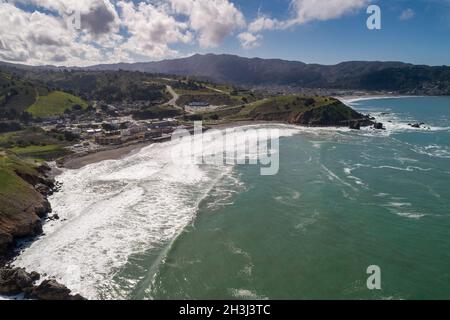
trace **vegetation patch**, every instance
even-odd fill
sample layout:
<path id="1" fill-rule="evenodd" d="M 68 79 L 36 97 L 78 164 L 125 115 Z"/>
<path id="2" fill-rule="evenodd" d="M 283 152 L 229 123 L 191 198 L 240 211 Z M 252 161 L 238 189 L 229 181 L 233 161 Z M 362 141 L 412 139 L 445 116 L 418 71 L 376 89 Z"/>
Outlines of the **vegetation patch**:
<path id="1" fill-rule="evenodd" d="M 31 158 L 37 161 L 44 161 L 49 160 L 56 159 L 63 156 L 67 154 L 67 150 L 62 147 L 64 146 L 58 145 L 45 145 L 41 146 L 16 147 L 9 149 L 18 155 L 25 158 Z"/>
<path id="2" fill-rule="evenodd" d="M 60 91 L 54 91 L 45 96 L 39 96 L 37 100 L 27 111 L 35 117 L 48 117 L 60 115 L 64 114 L 65 111 L 71 109 L 75 106 L 79 106 L 84 109 L 87 108 L 87 103 L 80 98 L 64 92 Z"/>
<path id="3" fill-rule="evenodd" d="M 19 131 L 0 134 L 0 149 L 11 150 L 24 157 L 40 161 L 45 160 L 54 160 L 65 155 L 69 152 L 65 147 L 73 143 L 73 137 L 68 134 L 57 133 L 51 132 L 47 132 L 42 129 L 35 127 L 28 127 Z"/>
<path id="4" fill-rule="evenodd" d="M 137 120 L 160 119 L 167 118 L 171 118 L 182 115 L 182 111 L 178 109 L 171 106 L 166 105 L 164 106 L 152 106 L 139 111 L 133 113 L 133 118 Z"/>

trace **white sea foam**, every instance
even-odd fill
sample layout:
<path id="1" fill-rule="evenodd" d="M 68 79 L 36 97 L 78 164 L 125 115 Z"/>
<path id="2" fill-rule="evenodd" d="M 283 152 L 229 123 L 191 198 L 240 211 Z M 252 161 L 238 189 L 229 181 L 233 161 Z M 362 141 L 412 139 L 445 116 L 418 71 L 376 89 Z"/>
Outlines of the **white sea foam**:
<path id="1" fill-rule="evenodd" d="M 450 148 L 444 146 L 440 146 L 435 144 L 431 145 L 425 146 L 414 146 L 412 149 L 414 152 L 431 157 L 439 158 L 443 158 L 445 159 L 450 158 Z"/>
<path id="2" fill-rule="evenodd" d="M 245 289 L 229 289 L 230 292 L 232 296 L 239 299 L 256 300 L 267 300 L 267 298 L 263 296 L 261 296 L 256 292 L 251 290 Z"/>
<path id="3" fill-rule="evenodd" d="M 398 167 L 385 165 L 386 166 L 382 166 L 372 167 L 374 169 L 387 169 L 394 170 L 411 172 L 418 171 L 422 171 L 427 172 L 432 170 L 432 168 L 424 168 L 413 166 L 409 166 L 405 168 Z"/>
<path id="4" fill-rule="evenodd" d="M 420 219 L 426 216 L 427 215 L 419 213 L 401 212 L 393 212 L 399 216 L 408 218 L 413 219 Z"/>
<path id="5" fill-rule="evenodd" d="M 426 216 L 427 215 L 421 213 L 415 212 L 410 212 L 410 211 L 413 206 L 411 203 L 407 202 L 399 202 L 395 200 L 401 200 L 403 199 L 401 198 L 397 198 L 393 197 L 392 200 L 394 200 L 386 204 L 385 207 L 387 207 L 389 211 L 396 215 L 407 218 L 414 219 L 421 219 L 421 218 Z"/>
<path id="6" fill-rule="evenodd" d="M 396 95 L 398 96 L 369 96 L 349 97 L 341 97 L 343 98 L 338 97 L 337 99 L 346 104 L 350 104 L 354 105 L 358 102 L 363 101 L 373 100 L 390 99 L 396 99 L 415 98 L 420 98 L 417 96 L 400 96 Z"/>
<path id="7" fill-rule="evenodd" d="M 106 161 L 90 165 L 78 170 L 67 170 L 57 179 L 63 183 L 62 190 L 54 195 L 50 199 L 54 212 L 59 215 L 60 221 L 44 225 L 45 236 L 35 242 L 18 257 L 14 264 L 55 278 L 63 283 L 75 283 L 70 288 L 89 298 L 126 298 L 129 293 L 117 284 L 119 271 L 126 265 L 130 255 L 141 253 L 169 244 L 194 218 L 199 204 L 208 194 L 222 177 L 229 175 L 233 168 L 229 166 L 193 165 L 176 165 L 172 162 L 171 154 L 174 142 L 153 145 L 123 159 Z M 279 132 L 281 136 L 291 136 L 299 131 L 282 125 Z M 74 270 L 79 270 L 79 279 L 74 279 Z M 122 283 L 133 279 L 119 279 Z M 207 143 L 203 148 L 210 148 Z"/>
<path id="8" fill-rule="evenodd" d="M 349 183 L 348 183 L 335 174 L 335 173 L 325 166 L 324 165 L 320 165 L 327 174 L 328 179 L 331 181 L 337 181 L 343 185 L 344 185 L 354 190 L 354 191 L 358 191 L 359 190 Z"/>
<path id="9" fill-rule="evenodd" d="M 375 118 L 375 121 L 383 123 L 385 130 L 376 130 L 370 127 L 362 128 L 361 133 L 366 135 L 385 136 L 390 136 L 397 133 L 404 132 L 441 132 L 450 131 L 450 127 L 443 127 L 427 125 L 423 125 L 419 128 L 414 128 L 409 124 L 419 123 L 420 121 L 404 114 L 400 115 L 394 112 L 388 107 L 379 108 L 377 109 L 369 107 L 363 109 L 359 103 L 359 102 L 364 101 L 384 99 L 396 99 L 413 98 L 409 96 L 389 96 L 379 97 L 373 96 L 375 97 L 361 97 L 346 99 L 340 99 L 345 103 L 357 109 L 359 112 L 368 113 Z"/>
<path id="10" fill-rule="evenodd" d="M 23 292 L 22 294 L 14 295 L 7 295 L 9 296 L 4 295 L 0 295 L 0 301 L 13 300 L 28 300 L 30 299 L 25 299 Z"/>

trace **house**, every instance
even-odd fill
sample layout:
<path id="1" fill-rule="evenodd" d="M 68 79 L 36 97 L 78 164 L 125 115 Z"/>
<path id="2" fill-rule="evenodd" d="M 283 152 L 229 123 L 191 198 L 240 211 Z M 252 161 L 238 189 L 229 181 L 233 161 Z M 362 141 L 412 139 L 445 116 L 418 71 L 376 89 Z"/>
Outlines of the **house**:
<path id="1" fill-rule="evenodd" d="M 188 104 L 187 107 L 208 107 L 211 105 L 207 102 L 192 102 Z"/>
<path id="2" fill-rule="evenodd" d="M 145 133 L 145 139 L 153 139 L 162 137 L 163 133 L 162 129 L 151 129 Z"/>
<path id="3" fill-rule="evenodd" d="M 95 139 L 96 143 L 100 145 L 115 145 L 122 144 L 122 137 L 120 136 L 96 136 Z"/>
<path id="4" fill-rule="evenodd" d="M 157 129 L 169 127 L 173 125 L 171 121 L 163 120 L 165 121 L 158 121 L 152 122 L 149 126 L 150 129 Z"/>

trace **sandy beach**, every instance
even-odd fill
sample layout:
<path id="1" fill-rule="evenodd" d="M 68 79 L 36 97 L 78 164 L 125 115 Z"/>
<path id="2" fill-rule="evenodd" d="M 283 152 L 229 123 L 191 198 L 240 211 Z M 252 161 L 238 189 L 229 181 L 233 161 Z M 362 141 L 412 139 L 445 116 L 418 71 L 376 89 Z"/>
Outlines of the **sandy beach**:
<path id="1" fill-rule="evenodd" d="M 139 152 L 141 149 L 154 143 L 150 141 L 138 143 L 125 146 L 121 146 L 111 149 L 99 151 L 83 155 L 77 155 L 77 154 L 67 157 L 58 163 L 58 168 L 75 169 L 79 169 L 87 165 L 107 160 L 117 160 L 136 152 Z M 264 121 L 239 121 L 235 122 L 231 122 L 207 126 L 211 129 L 222 130 L 249 125 L 268 124 L 274 124 L 274 122 Z M 55 172 L 56 176 L 59 172 Z"/>
<path id="2" fill-rule="evenodd" d="M 100 151 L 80 156 L 74 155 L 65 159 L 60 163 L 58 164 L 60 168 L 75 169 L 79 169 L 87 165 L 98 162 L 108 160 L 116 160 L 126 156 L 132 153 L 137 152 L 143 148 L 152 144 L 154 142 L 147 142 L 149 141 L 125 146 L 113 149 Z"/>

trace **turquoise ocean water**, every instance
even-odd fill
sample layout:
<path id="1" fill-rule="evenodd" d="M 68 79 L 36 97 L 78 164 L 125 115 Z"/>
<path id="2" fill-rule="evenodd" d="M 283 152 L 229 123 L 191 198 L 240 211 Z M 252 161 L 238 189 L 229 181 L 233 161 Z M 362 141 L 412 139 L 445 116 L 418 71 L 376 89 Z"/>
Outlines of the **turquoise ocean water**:
<path id="1" fill-rule="evenodd" d="M 450 299 L 450 98 L 405 98 L 360 101 L 352 104 L 357 109 L 377 116 L 389 129 L 385 132 L 326 132 L 295 135 L 281 139 L 279 175 L 271 177 L 262 177 L 256 168 L 245 166 L 237 167 L 234 173 L 240 185 L 224 182 L 235 193 L 224 203 L 220 203 L 221 191 L 205 200 L 201 205 L 196 219 L 174 243 L 165 260 L 151 281 L 151 287 L 135 292 L 135 298 L 190 298 L 199 299 L 218 298 L 323 299 Z M 380 265 L 382 276 L 382 291 L 369 291 L 366 285 L 368 265 Z M 411 130 L 407 124 L 423 121 L 431 129 Z"/>
<path id="2" fill-rule="evenodd" d="M 300 129 L 290 126 L 279 126 L 283 133 L 279 143 L 280 170 L 276 176 L 260 176 L 260 167 L 246 165 L 224 168 L 202 166 L 178 167 L 169 162 L 168 144 L 154 145 L 124 159 L 94 164 L 79 170 L 66 171 L 58 178 L 63 184 L 62 190 L 51 198 L 52 206 L 63 222 L 51 222 L 44 227 L 46 235 L 36 242 L 19 257 L 16 264 L 53 276 L 90 298 L 155 299 L 450 299 L 450 98 L 446 97 L 409 98 L 368 100 L 348 102 L 359 111 L 372 114 L 386 125 L 386 131 L 331 129 Z M 367 269 L 371 264 L 381 267 L 381 290 L 369 291 L 366 285 Z M 423 129 L 412 129 L 407 123 L 425 122 Z"/>

